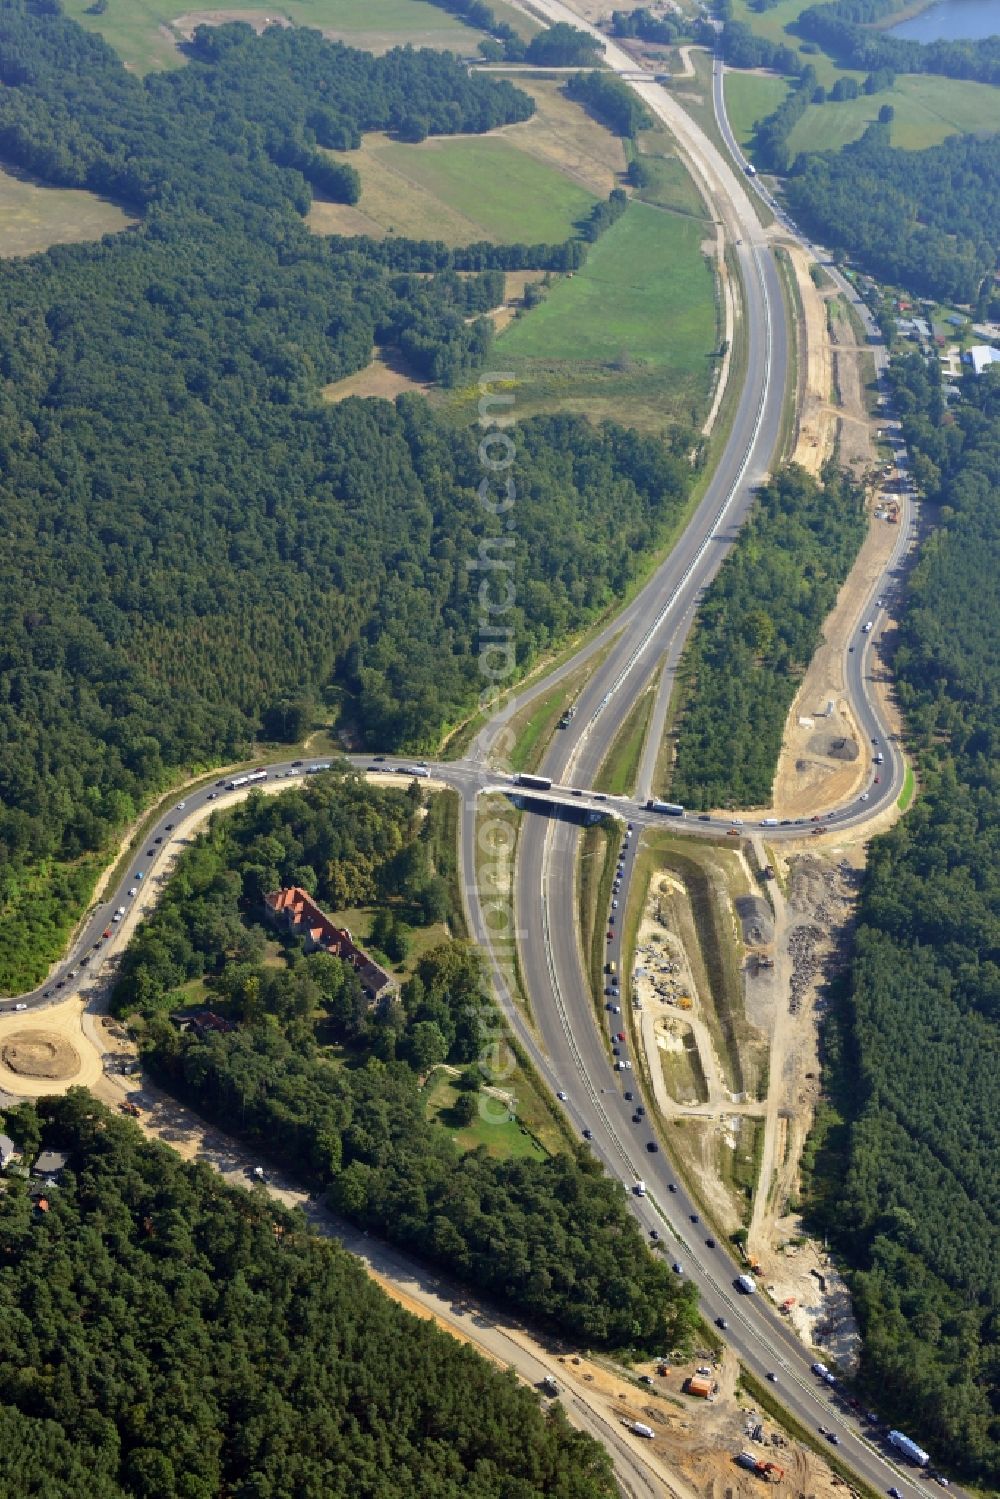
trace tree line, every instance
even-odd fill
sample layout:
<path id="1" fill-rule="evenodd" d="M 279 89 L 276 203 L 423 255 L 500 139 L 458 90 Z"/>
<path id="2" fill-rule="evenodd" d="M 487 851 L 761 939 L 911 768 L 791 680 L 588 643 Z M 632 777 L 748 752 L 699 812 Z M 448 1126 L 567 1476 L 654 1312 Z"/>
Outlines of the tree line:
<path id="1" fill-rule="evenodd" d="M 330 904 L 421 905 L 430 878 L 420 831 L 421 790 L 389 791 L 338 769 L 276 799 L 257 796 L 213 824 L 182 859 L 163 901 L 135 936 L 112 1005 L 137 1028 L 148 1063 L 167 1086 L 263 1152 L 324 1190 L 337 1210 L 436 1262 L 476 1287 L 587 1343 L 656 1349 L 686 1339 L 695 1325 L 697 1299 L 647 1247 L 628 1209 L 625 1192 L 583 1149 L 544 1159 L 495 1159 L 484 1145 L 463 1155 L 444 1126 L 427 1122 L 420 1083 L 428 1068 L 444 1062 L 460 1069 L 473 1096 L 488 1079 L 479 1059 L 491 1053 L 502 1027 L 486 988 L 481 954 L 466 943 L 447 942 L 425 953 L 393 1003 L 372 1009 L 363 1002 L 352 971 L 328 953 L 304 954 L 297 939 L 287 939 L 283 967 L 264 963 L 261 897 L 269 889 L 302 881 Z M 191 1003 L 183 985 L 201 979 L 212 1006 L 234 1029 L 202 1038 L 177 1024 Z"/>
<path id="2" fill-rule="evenodd" d="M 953 1467 L 988 1489 L 1000 1481 L 1000 1086 L 1000 786 L 997 779 L 1000 689 L 1000 617 L 995 586 L 1000 550 L 996 496 L 1000 480 L 1000 383 L 995 374 L 965 381 L 961 402 L 944 404 L 936 363 L 914 355 L 892 363 L 891 378 L 919 483 L 936 510 L 937 526 L 912 576 L 893 666 L 909 740 L 917 755 L 920 796 L 906 817 L 871 845 L 848 988 L 825 1034 L 826 1067 L 835 1110 L 815 1147 L 810 1211 L 850 1266 L 850 1284 L 863 1331 L 861 1383 L 883 1410 L 927 1447 L 935 1461 Z"/>
<path id="3" fill-rule="evenodd" d="M 821 483 L 793 465 L 760 490 L 752 513 L 706 595 L 680 666 L 682 708 L 669 793 L 678 800 L 700 808 L 768 804 L 787 715 L 802 676 L 819 643 L 823 623 L 854 560 L 865 530 L 861 491 L 846 476 L 829 467 Z"/>
<path id="4" fill-rule="evenodd" d="M 310 1233 L 300 1212 L 289 1212 L 264 1194 L 229 1187 L 208 1164 L 186 1164 L 168 1147 L 144 1142 L 136 1126 L 111 1114 L 83 1090 L 8 1111 L 3 1125 L 32 1158 L 41 1145 L 69 1153 L 68 1169 L 41 1211 L 21 1181 L 8 1180 L 0 1197 L 0 1431 L 0 1485 L 5 1493 L 65 1499 L 276 1499 L 293 1494 L 322 1494 L 330 1499 L 407 1495 L 419 1499 L 494 1499 L 514 1493 L 527 1499 L 600 1499 L 617 1493 L 608 1456 L 591 1438 L 571 1429 L 557 1401 L 544 1413 L 535 1394 L 451 1337 L 393 1303 L 338 1244 Z"/>
<path id="5" fill-rule="evenodd" d="M 51 182 L 111 193 L 142 214 L 135 230 L 0 266 L 0 491 L 6 520 L 0 550 L 5 585 L 0 600 L 0 990 L 16 991 L 41 977 L 89 890 L 104 850 L 150 795 L 185 769 L 245 758 L 288 701 L 341 703 L 368 743 L 427 747 L 465 714 L 481 688 L 477 558 L 496 544 L 502 523 L 479 504 L 479 434 L 441 419 L 418 397 L 325 405 L 321 387 L 366 365 L 376 344 L 402 350 L 417 375 L 447 385 L 471 381 L 489 351 L 492 325 L 481 315 L 502 299 L 502 271 L 522 263 L 572 267 L 586 251 L 583 236 L 560 247 L 475 245 L 453 253 L 436 244 L 313 236 L 301 221 L 313 194 L 300 154 L 355 142 L 366 129 L 482 130 L 525 117 L 533 105 L 518 89 L 469 72 L 448 55 L 402 49 L 376 59 L 305 30 L 272 28 L 259 38 L 242 25 L 198 30 L 186 68 L 138 81 L 107 47 L 40 0 L 11 0 L 0 19 L 0 153 Z M 513 471 L 519 517 L 508 559 L 518 584 L 510 617 L 512 673 L 617 595 L 680 508 L 691 476 L 684 459 L 655 441 L 577 419 L 541 418 L 519 426 Z M 616 208 L 598 208 L 584 232 L 596 233 Z"/>

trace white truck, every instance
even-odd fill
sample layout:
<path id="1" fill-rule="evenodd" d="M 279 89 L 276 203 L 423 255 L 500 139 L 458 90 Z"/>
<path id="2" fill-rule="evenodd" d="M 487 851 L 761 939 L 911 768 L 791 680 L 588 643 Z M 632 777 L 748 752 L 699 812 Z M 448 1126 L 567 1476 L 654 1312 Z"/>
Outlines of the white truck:
<path id="1" fill-rule="evenodd" d="M 890 1430 L 888 1437 L 889 1443 L 905 1456 L 910 1461 L 919 1467 L 926 1467 L 930 1461 L 929 1454 L 903 1433 L 898 1430 Z"/>
<path id="2" fill-rule="evenodd" d="M 631 1423 L 630 1429 L 636 1435 L 651 1440 L 654 1436 L 653 1428 L 646 1424 L 638 1421 Z"/>
<path id="3" fill-rule="evenodd" d="M 640 1197 L 646 1197 L 646 1183 L 640 1178 L 635 1184 L 633 1189 L 635 1194 Z"/>
<path id="4" fill-rule="evenodd" d="M 736 1285 L 741 1292 L 748 1295 L 755 1294 L 757 1289 L 756 1282 L 750 1274 L 742 1273 L 736 1279 Z"/>

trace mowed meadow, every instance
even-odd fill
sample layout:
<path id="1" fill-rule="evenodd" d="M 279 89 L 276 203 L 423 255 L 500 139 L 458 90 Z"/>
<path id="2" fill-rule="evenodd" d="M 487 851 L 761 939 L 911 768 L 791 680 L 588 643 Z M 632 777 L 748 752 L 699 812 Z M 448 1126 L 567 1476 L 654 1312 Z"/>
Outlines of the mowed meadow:
<path id="1" fill-rule="evenodd" d="M 29 256 L 58 244 L 100 240 L 105 234 L 121 232 L 132 222 L 119 207 L 86 191 L 54 188 L 36 184 L 25 176 L 0 168 L 0 258 Z"/>
<path id="2" fill-rule="evenodd" d="M 673 420 L 697 424 L 704 415 L 719 338 L 714 269 L 706 251 L 708 230 L 703 221 L 634 201 L 620 220 L 592 247 L 584 268 L 552 285 L 543 304 L 516 320 L 498 339 L 498 354 L 504 367 L 516 372 L 519 411 L 558 408 L 601 418 L 612 417 L 647 430 L 661 430 Z"/>
<path id="3" fill-rule="evenodd" d="M 183 0 L 108 0 L 104 12 L 94 15 L 91 0 L 64 0 L 63 11 L 86 29 L 104 37 L 119 54 L 129 70 L 140 74 L 183 65 L 184 57 L 179 45 L 198 24 L 217 24 L 240 19 L 260 28 L 272 17 L 323 31 L 326 35 L 377 54 L 403 44 L 474 54 L 482 34 L 427 0 L 283 0 L 279 7 L 270 0 L 245 0 L 231 8 L 185 8 Z M 491 6 L 495 14 L 527 38 L 539 28 L 527 17 L 500 2 Z"/>

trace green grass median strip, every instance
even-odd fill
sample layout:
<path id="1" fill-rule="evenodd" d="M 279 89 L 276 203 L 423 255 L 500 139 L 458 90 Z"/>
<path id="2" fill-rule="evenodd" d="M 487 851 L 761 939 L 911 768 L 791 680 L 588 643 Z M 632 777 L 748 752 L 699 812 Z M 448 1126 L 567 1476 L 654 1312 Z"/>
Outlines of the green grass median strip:
<path id="1" fill-rule="evenodd" d="M 650 719 L 655 702 L 658 679 L 644 692 L 627 716 L 617 734 L 595 780 L 595 789 L 612 795 L 627 795 L 634 791 Z"/>

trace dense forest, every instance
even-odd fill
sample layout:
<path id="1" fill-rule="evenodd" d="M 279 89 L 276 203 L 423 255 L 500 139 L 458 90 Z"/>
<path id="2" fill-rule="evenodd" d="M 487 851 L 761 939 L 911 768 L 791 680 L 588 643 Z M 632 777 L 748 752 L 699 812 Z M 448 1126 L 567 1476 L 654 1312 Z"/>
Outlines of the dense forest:
<path id="1" fill-rule="evenodd" d="M 207 1164 L 187 1165 L 168 1147 L 145 1143 L 134 1126 L 113 1116 L 80 1089 L 11 1111 L 3 1123 L 32 1159 L 40 1145 L 69 1153 L 68 1168 L 40 1211 L 22 1181 L 8 1179 L 0 1196 L 0 1492 L 63 1499 L 278 1499 L 306 1494 L 332 1499 L 505 1499 L 599 1499 L 616 1493 L 609 1460 L 597 1443 L 570 1428 L 557 1402 L 543 1414 L 534 1394 L 435 1327 L 406 1313 L 381 1292 L 346 1251 L 306 1230 L 304 1220 L 263 1195 L 230 1188 Z"/>
<path id="2" fill-rule="evenodd" d="M 0 544 L 0 991 L 39 979 L 93 879 L 95 859 L 148 795 L 183 768 L 244 757 L 284 701 L 335 702 L 367 742 L 427 747 L 468 710 L 483 683 L 478 654 L 481 570 L 492 561 L 503 522 L 476 498 L 484 475 L 477 433 L 447 425 L 418 397 L 324 405 L 320 388 L 366 364 L 375 344 L 395 346 L 424 377 L 449 384 L 473 379 L 490 347 L 491 325 L 480 314 L 503 298 L 500 271 L 519 264 L 575 265 L 615 205 L 582 228 L 576 246 L 473 246 L 463 254 L 437 245 L 314 237 L 301 222 L 315 184 L 349 201 L 357 181 L 323 149 L 352 146 L 364 130 L 479 131 L 527 117 L 532 101 L 508 84 L 471 74 L 448 55 L 402 49 L 376 59 L 300 29 L 200 28 L 185 68 L 138 81 L 102 42 L 61 17 L 47 0 L 10 0 L 0 18 L 0 155 L 48 181 L 107 192 L 142 214 L 138 228 L 117 237 L 0 265 L 0 492 L 6 522 Z M 518 522 L 503 543 L 518 586 L 509 616 L 512 671 L 611 601 L 682 506 L 690 468 L 660 443 L 577 419 L 541 418 L 519 426 L 512 474 Z"/>
<path id="3" fill-rule="evenodd" d="M 836 152 L 800 156 L 785 186 L 786 199 L 795 217 L 834 251 L 847 254 L 880 279 L 935 298 L 975 304 L 983 281 L 996 270 L 1000 228 L 1000 136 L 956 136 L 935 147 L 915 152 L 891 147 L 889 125 L 873 122 L 858 141 Z"/>
<path id="4" fill-rule="evenodd" d="M 846 476 L 830 467 L 820 483 L 795 466 L 785 469 L 758 494 L 753 513 L 709 589 L 680 666 L 682 708 L 669 793 L 678 800 L 702 808 L 768 804 L 787 714 L 805 669 L 819 642 L 823 623 L 852 564 L 864 534 L 862 495 Z"/>
<path id="5" fill-rule="evenodd" d="M 347 770 L 332 772 L 278 798 L 257 797 L 214 822 L 183 859 L 161 904 L 134 938 L 113 1003 L 118 1014 L 134 1017 L 149 1064 L 178 1095 L 324 1190 L 337 1210 L 445 1266 L 460 1278 L 591 1344 L 661 1348 L 689 1336 L 697 1314 L 697 1295 L 649 1251 L 628 1209 L 624 1190 L 583 1150 L 550 1158 L 492 1158 L 484 1146 L 462 1155 L 447 1129 L 427 1122 L 420 1082 L 429 1067 L 446 1062 L 463 1070 L 463 1086 L 473 1099 L 487 1078 L 479 1062 L 498 1025 L 477 950 L 451 941 L 425 952 L 397 1002 L 373 1010 L 364 1005 L 354 974 L 329 953 L 303 954 L 297 939 L 287 938 L 284 966 L 264 962 L 261 895 L 283 884 L 302 883 L 332 908 L 378 900 L 390 911 L 417 911 L 417 920 L 440 916 L 443 905 L 421 826 L 421 794 L 371 786 Z M 171 1017 L 191 1007 L 184 983 L 201 979 L 213 1009 L 234 1028 L 202 1039 Z"/>
<path id="6" fill-rule="evenodd" d="M 935 366 L 913 356 L 892 365 L 892 380 L 919 481 L 936 510 L 937 527 L 913 575 L 893 667 L 910 737 L 919 750 L 920 796 L 906 818 L 871 846 L 848 996 L 826 1033 L 827 1072 L 844 1125 L 828 1115 L 818 1140 L 811 1198 L 814 1217 L 853 1268 L 851 1284 L 864 1332 L 862 1381 L 869 1392 L 942 1463 L 953 1465 L 988 1489 L 1000 1484 L 1000 893 L 1000 632 L 996 580 L 1000 566 L 1000 379 L 968 379 L 961 403 L 945 407 Z"/>

